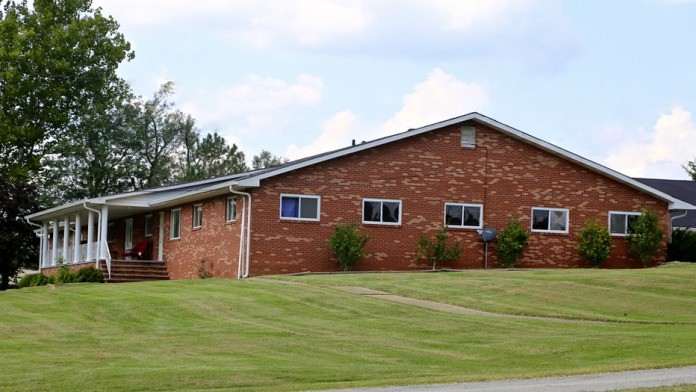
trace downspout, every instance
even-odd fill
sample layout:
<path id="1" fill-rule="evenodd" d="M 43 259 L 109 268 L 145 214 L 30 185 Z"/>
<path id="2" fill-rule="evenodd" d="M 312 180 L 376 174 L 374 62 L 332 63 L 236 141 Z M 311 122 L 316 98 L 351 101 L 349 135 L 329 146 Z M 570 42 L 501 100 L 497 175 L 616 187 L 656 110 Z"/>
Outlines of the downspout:
<path id="1" fill-rule="evenodd" d="M 98 249 L 96 249 L 97 253 L 95 257 L 95 264 L 97 269 L 101 268 L 100 267 L 99 262 L 100 262 L 99 257 L 99 253 L 101 253 L 101 247 L 103 246 L 102 241 L 101 234 L 101 229 L 99 229 L 97 234 L 98 238 Z M 83 202 L 83 207 L 88 211 L 96 213 L 98 217 L 98 222 L 101 222 L 101 211 L 88 207 L 87 202 Z M 110 265 L 107 264 L 107 270 L 108 278 L 111 279 L 111 272 Z M 101 228 L 100 224 L 97 226 Z"/>
<path id="2" fill-rule="evenodd" d="M 231 184 L 229 188 L 230 193 L 240 195 L 248 199 L 248 204 L 245 199 L 244 206 L 245 211 L 242 216 L 242 223 L 240 233 L 240 250 L 239 255 L 238 278 L 243 279 L 249 277 L 250 261 L 250 240 L 251 216 L 252 197 L 250 193 L 237 191 L 233 189 Z M 244 243 L 244 255 L 242 255 L 242 240 Z M 246 233 L 243 232 L 246 228 Z"/>
<path id="3" fill-rule="evenodd" d="M 684 210 L 683 214 L 672 216 L 671 217 L 670 222 L 670 226 L 669 243 L 671 243 L 672 239 L 672 233 L 674 229 L 674 220 L 682 218 L 688 215 L 688 211 L 690 210 Z"/>

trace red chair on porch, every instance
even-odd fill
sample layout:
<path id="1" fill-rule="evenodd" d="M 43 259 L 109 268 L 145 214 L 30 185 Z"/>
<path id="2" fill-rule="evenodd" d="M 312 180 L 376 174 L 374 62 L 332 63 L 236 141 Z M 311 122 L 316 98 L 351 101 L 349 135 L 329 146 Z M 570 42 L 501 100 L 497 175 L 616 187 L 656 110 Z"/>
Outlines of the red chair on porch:
<path id="1" fill-rule="evenodd" d="M 127 251 L 122 255 L 125 257 L 132 257 L 136 259 L 142 260 L 146 255 L 149 257 L 149 251 L 148 253 L 149 245 L 149 240 L 143 240 L 136 244 L 131 250 Z"/>

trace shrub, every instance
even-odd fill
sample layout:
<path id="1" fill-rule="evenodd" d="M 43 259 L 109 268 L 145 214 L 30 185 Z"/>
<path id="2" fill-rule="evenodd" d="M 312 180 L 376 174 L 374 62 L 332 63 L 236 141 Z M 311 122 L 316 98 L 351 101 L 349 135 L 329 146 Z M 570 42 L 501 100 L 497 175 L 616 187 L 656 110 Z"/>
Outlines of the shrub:
<path id="1" fill-rule="evenodd" d="M 49 277 L 41 273 L 36 274 L 26 275 L 21 278 L 17 286 L 21 288 L 28 287 L 41 286 L 47 284 L 55 282 L 54 281 L 53 277 Z"/>
<path id="2" fill-rule="evenodd" d="M 639 260 L 646 266 L 650 263 L 659 249 L 663 234 L 659 226 L 659 221 L 656 214 L 647 210 L 643 210 L 640 216 L 636 218 L 631 227 L 631 232 L 628 237 L 629 250 L 633 257 Z"/>
<path id="3" fill-rule="evenodd" d="M 672 232 L 672 239 L 668 246 L 668 259 L 671 261 L 681 261 L 696 262 L 696 231 L 690 231 L 682 229 L 677 229 Z"/>
<path id="4" fill-rule="evenodd" d="M 67 265 L 62 265 L 59 269 L 55 277 L 55 282 L 58 284 L 68 283 L 72 283 L 76 282 L 76 276 L 70 269 Z"/>
<path id="5" fill-rule="evenodd" d="M 337 259 L 339 264 L 344 271 L 350 270 L 358 261 L 364 257 L 364 247 L 369 238 L 359 231 L 356 225 L 337 225 L 334 232 L 329 239 L 329 244 Z"/>
<path id="6" fill-rule="evenodd" d="M 611 238 L 607 229 L 599 224 L 595 221 L 591 220 L 586 223 L 579 235 L 579 246 L 578 248 L 580 255 L 594 266 L 600 266 L 609 256 L 611 249 Z"/>
<path id="7" fill-rule="evenodd" d="M 496 251 L 500 264 L 507 268 L 514 267 L 521 256 L 528 240 L 528 233 L 517 220 L 511 220 L 505 228 L 500 233 L 497 240 Z"/>
<path id="8" fill-rule="evenodd" d="M 431 264 L 434 271 L 438 263 L 441 264 L 446 262 L 455 261 L 461 256 L 461 248 L 459 243 L 447 245 L 448 235 L 446 230 L 443 226 L 435 235 L 433 239 L 423 235 L 419 238 L 417 245 L 417 258 L 420 260 L 426 260 Z"/>
<path id="9" fill-rule="evenodd" d="M 75 275 L 75 282 L 87 282 L 102 283 L 104 280 L 103 274 L 101 270 L 93 267 L 84 267 L 77 271 Z"/>

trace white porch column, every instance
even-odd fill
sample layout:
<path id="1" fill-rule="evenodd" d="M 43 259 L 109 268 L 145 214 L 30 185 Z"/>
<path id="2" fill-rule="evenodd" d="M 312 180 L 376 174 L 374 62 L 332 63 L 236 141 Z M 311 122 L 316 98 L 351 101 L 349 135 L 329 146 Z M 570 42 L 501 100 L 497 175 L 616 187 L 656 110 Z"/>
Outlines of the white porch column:
<path id="1" fill-rule="evenodd" d="M 100 260 L 106 259 L 106 253 L 103 244 L 107 242 L 108 234 L 108 206 L 104 205 L 101 209 L 101 225 L 99 237 L 100 237 L 100 243 L 98 246 L 98 254 Z"/>
<path id="2" fill-rule="evenodd" d="M 81 218 L 78 212 L 75 217 L 75 229 L 73 239 L 73 247 L 74 245 L 73 254 L 73 263 L 79 263 L 81 255 Z"/>
<path id="3" fill-rule="evenodd" d="M 64 264 L 68 264 L 70 260 L 70 256 L 68 251 L 69 249 L 69 234 L 70 224 L 69 217 L 66 216 L 63 221 L 64 226 L 63 231 L 63 250 L 62 255 Z"/>
<path id="4" fill-rule="evenodd" d="M 46 266 L 47 248 L 48 226 L 48 222 L 43 222 L 41 229 L 40 255 L 39 260 L 39 268 L 42 268 Z"/>
<path id="5" fill-rule="evenodd" d="M 54 220 L 52 224 L 53 224 L 52 243 L 52 254 L 50 262 L 50 265 L 53 266 L 56 264 L 57 255 L 58 243 L 58 221 Z"/>
<path id="6" fill-rule="evenodd" d="M 92 211 L 88 211 L 87 234 L 87 250 L 86 261 L 90 261 L 94 259 L 94 251 L 93 247 L 94 237 L 94 214 Z"/>

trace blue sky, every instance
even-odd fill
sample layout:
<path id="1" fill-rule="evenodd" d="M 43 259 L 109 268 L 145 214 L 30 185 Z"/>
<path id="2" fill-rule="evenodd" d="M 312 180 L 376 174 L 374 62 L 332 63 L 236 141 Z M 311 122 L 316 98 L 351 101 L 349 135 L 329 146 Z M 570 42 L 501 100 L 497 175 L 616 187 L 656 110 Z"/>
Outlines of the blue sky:
<path id="1" fill-rule="evenodd" d="M 696 110 L 696 0 L 590 1 L 499 0 L 478 1 L 454 0 L 353 1 L 313 0 L 260 1 L 246 0 L 95 0 L 95 4 L 116 17 L 137 53 L 135 59 L 119 70 L 141 95 L 150 96 L 163 81 L 175 81 L 177 105 L 194 116 L 203 130 L 216 130 L 243 149 L 249 157 L 263 148 L 292 159 L 350 144 L 351 139 L 366 140 L 416 127 L 475 110 L 633 176 L 687 178 L 680 165 L 696 157 L 696 123 L 691 113 Z"/>

